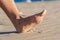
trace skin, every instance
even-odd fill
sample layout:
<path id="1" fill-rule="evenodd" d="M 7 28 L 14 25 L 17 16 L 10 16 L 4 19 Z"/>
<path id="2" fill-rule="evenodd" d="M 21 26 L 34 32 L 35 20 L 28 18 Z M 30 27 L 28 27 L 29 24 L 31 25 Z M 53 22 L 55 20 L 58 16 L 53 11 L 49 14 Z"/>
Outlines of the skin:
<path id="1" fill-rule="evenodd" d="M 13 11 L 13 13 L 16 17 L 16 19 L 20 19 L 19 11 L 16 6 L 14 2 L 14 0 L 0 0 L 1 2 L 1 4 L 5 5 L 2 7 L 5 7 L 8 11 L 12 13 Z"/>
<path id="2" fill-rule="evenodd" d="M 0 0 L 0 6 L 4 11 L 11 21 L 16 29 L 17 32 L 20 33 L 25 33 L 32 29 L 33 28 L 38 24 L 42 22 L 43 19 L 46 14 L 46 10 L 44 10 L 41 12 L 37 14 L 24 18 L 20 16 L 19 11 L 16 6 L 14 2 L 14 0 Z"/>

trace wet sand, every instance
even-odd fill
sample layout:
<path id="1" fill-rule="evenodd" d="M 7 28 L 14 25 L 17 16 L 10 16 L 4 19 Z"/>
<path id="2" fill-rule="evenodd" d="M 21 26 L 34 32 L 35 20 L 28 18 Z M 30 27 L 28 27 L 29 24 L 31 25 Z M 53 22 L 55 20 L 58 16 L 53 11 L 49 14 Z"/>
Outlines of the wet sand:
<path id="1" fill-rule="evenodd" d="M 21 10 L 23 12 L 25 16 L 21 15 L 24 17 L 27 17 L 38 13 L 42 11 L 44 9 L 48 10 L 47 11 L 47 13 L 42 23 L 37 25 L 34 29 L 31 29 L 33 30 L 27 33 L 21 33 L 19 34 L 14 31 L 16 31 L 13 25 L 9 19 L 1 8 L 0 9 L 0 40 L 60 40 L 60 2 L 37 2 L 35 3 L 16 3 L 17 6 L 20 12 Z M 33 32 L 32 33 L 32 31 L 33 31 Z"/>

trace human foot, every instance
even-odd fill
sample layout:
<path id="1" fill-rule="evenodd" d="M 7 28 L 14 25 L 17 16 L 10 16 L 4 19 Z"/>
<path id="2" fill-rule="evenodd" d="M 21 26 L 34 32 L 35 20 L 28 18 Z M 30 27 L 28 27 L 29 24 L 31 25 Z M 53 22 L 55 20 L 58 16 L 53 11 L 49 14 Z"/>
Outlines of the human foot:
<path id="1" fill-rule="evenodd" d="M 22 33 L 27 32 L 33 28 L 34 28 L 39 22 L 40 24 L 43 19 L 46 13 L 46 10 L 43 10 L 43 11 L 39 13 L 32 16 L 26 17 L 28 18 L 23 18 L 17 21 L 19 22 L 19 23 L 15 25 L 15 27 L 17 31 L 17 32 L 21 33 L 19 32 L 24 32 Z M 16 23 L 17 23 L 17 22 L 16 21 Z"/>

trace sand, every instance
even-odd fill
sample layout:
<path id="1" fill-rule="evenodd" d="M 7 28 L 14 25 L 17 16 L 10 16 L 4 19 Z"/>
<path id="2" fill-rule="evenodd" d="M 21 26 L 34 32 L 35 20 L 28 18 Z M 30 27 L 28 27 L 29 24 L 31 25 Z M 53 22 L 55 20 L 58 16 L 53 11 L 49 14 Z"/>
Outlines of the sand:
<path id="1" fill-rule="evenodd" d="M 22 12 L 26 15 L 22 17 L 25 17 L 30 16 L 36 14 L 40 12 L 44 9 L 48 10 L 47 11 L 47 13 L 42 23 L 37 25 L 33 30 L 33 32 L 31 31 L 32 32 L 22 33 L 19 34 L 14 32 L 16 31 L 13 25 L 9 19 L 1 8 L 0 9 L 0 40 L 60 40 L 60 2 L 35 2 L 37 3 L 33 2 L 35 3 L 16 3 L 17 6 L 20 12 L 21 11 Z"/>

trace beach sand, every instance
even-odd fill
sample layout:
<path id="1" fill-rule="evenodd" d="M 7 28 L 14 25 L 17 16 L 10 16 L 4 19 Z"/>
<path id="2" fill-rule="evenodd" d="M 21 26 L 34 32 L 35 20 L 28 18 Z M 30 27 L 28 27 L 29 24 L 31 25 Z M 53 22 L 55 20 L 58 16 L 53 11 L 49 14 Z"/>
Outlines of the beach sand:
<path id="1" fill-rule="evenodd" d="M 43 21 L 41 24 L 38 24 L 34 29 L 32 29 L 32 31 L 26 33 L 20 33 L 20 34 L 16 33 L 15 31 L 16 31 L 13 25 L 2 9 L 0 8 L 0 40 L 60 40 L 60 2 L 37 2 L 35 3 L 35 2 L 34 3 L 16 3 L 17 6 L 19 10 L 19 11 L 23 12 L 26 15 L 22 17 L 27 17 L 38 13 L 41 12 L 43 9 L 46 9 L 47 10 L 47 13 Z M 32 32 L 33 31 L 33 32 Z"/>

